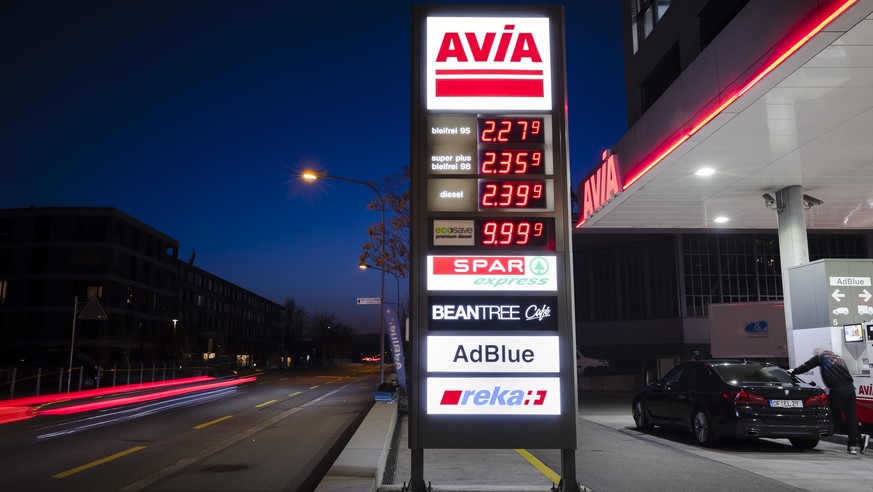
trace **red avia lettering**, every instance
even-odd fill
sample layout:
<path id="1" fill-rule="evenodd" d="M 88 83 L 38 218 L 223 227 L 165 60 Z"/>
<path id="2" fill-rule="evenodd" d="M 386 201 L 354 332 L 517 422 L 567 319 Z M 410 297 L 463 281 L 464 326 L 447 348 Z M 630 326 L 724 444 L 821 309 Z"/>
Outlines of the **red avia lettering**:
<path id="1" fill-rule="evenodd" d="M 457 274 L 463 275 L 468 274 L 525 275 L 525 262 L 523 257 L 435 257 L 433 260 L 433 273 L 446 275 Z"/>
<path id="2" fill-rule="evenodd" d="M 873 395 L 873 385 L 860 385 L 858 388 L 858 394 L 861 395 Z"/>
<path id="3" fill-rule="evenodd" d="M 513 31 L 516 25 L 506 24 L 497 44 L 494 43 L 498 33 L 491 32 L 485 33 L 480 41 L 476 33 L 470 32 L 463 33 L 467 43 L 466 47 L 462 42 L 460 33 L 450 32 L 445 33 L 436 58 L 436 62 L 445 62 L 451 58 L 459 62 L 467 62 L 471 59 L 476 62 L 520 62 L 526 59 L 532 62 L 541 63 L 542 59 L 532 33 L 518 33 L 513 43 Z M 514 46 L 508 61 L 506 58 L 511 42 Z"/>
<path id="4" fill-rule="evenodd" d="M 617 157 L 613 154 L 610 154 L 598 169 L 588 177 L 583 186 L 583 209 L 582 220 L 586 220 L 595 212 L 621 192 L 621 177 L 618 171 Z"/>

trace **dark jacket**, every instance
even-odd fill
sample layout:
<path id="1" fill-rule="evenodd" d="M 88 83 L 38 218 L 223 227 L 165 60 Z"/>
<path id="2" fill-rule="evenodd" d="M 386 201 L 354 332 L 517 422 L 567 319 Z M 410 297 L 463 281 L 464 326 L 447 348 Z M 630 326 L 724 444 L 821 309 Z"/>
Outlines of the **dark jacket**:
<path id="1" fill-rule="evenodd" d="M 821 354 L 815 355 L 803 364 L 792 371 L 795 373 L 804 373 L 816 367 L 820 367 L 821 376 L 824 383 L 831 389 L 843 389 L 850 388 L 854 390 L 853 379 L 843 359 L 838 355 L 830 351 L 823 351 Z"/>

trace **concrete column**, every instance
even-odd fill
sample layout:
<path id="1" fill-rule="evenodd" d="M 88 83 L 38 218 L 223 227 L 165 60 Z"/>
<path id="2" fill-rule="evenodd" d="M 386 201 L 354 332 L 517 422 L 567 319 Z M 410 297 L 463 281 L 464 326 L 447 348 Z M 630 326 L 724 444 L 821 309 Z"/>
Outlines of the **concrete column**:
<path id="1" fill-rule="evenodd" d="M 786 332 L 790 367 L 796 367 L 801 361 L 795 360 L 793 326 L 791 314 L 791 298 L 789 290 L 788 268 L 809 262 L 808 242 L 803 199 L 803 187 L 796 185 L 784 188 L 776 192 L 776 198 L 778 233 L 783 291 L 785 308 Z"/>

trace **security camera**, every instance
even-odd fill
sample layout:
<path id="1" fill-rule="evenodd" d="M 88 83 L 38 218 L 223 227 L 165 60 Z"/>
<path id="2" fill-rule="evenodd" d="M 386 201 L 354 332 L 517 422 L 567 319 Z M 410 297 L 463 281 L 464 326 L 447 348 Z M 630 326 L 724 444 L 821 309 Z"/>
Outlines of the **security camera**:
<path id="1" fill-rule="evenodd" d="M 807 209 L 815 206 L 822 205 L 823 201 L 814 197 L 805 194 L 802 196 L 804 205 Z"/>
<path id="2" fill-rule="evenodd" d="M 762 195 L 762 196 L 765 202 L 765 206 L 769 208 L 774 208 L 776 203 L 776 202 L 775 198 L 771 195 L 766 193 Z"/>

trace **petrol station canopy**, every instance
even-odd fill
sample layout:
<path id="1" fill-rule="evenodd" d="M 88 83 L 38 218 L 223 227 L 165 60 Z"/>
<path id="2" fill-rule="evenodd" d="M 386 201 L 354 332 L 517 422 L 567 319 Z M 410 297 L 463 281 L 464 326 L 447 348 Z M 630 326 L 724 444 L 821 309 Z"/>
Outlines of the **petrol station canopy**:
<path id="1" fill-rule="evenodd" d="M 577 192 L 581 220 L 577 228 L 683 228 L 776 229 L 777 219 L 774 202 L 765 207 L 765 194 L 773 197 L 783 188 L 799 185 L 808 197 L 806 219 L 808 229 L 873 229 L 873 1 L 837 0 L 809 15 L 801 22 L 776 31 L 765 23 L 725 32 L 692 63 L 613 148 L 621 173 L 620 193 L 594 204 L 601 207 L 586 217 L 582 212 L 586 183 L 597 175 L 596 171 L 579 185 Z M 715 171 L 707 177 L 694 174 L 704 167 Z"/>

